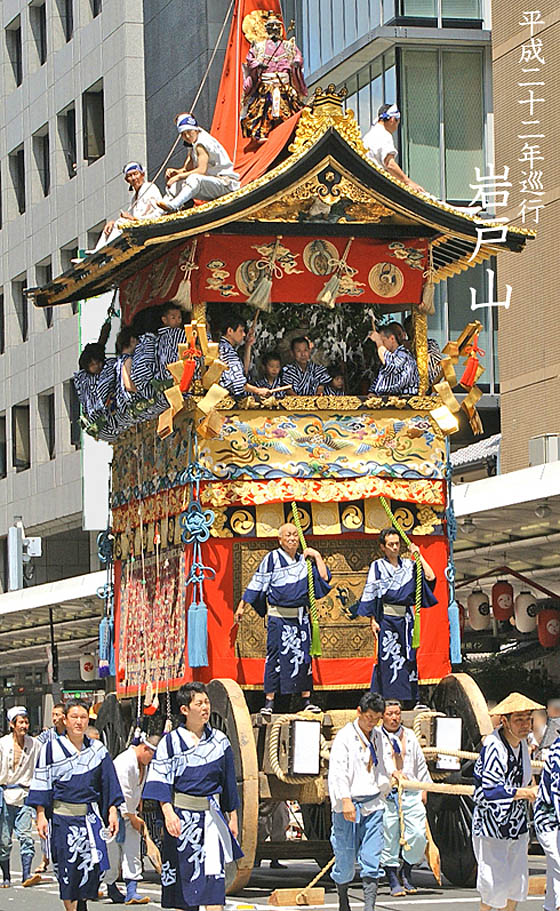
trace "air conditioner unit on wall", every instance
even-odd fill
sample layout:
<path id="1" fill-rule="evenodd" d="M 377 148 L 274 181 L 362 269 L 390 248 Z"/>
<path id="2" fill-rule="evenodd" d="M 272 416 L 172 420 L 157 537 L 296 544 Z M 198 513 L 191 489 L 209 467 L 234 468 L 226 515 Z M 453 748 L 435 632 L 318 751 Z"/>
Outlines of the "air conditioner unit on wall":
<path id="1" fill-rule="evenodd" d="M 560 460 L 560 434 L 543 434 L 529 439 L 529 465 L 532 466 Z"/>

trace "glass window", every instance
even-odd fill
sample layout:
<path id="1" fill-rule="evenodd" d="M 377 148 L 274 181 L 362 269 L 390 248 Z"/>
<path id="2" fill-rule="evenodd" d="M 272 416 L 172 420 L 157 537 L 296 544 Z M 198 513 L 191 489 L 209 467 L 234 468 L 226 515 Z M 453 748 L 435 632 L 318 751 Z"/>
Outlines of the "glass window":
<path id="1" fill-rule="evenodd" d="M 401 15 L 405 17 L 418 18 L 437 18 L 437 6 L 435 0 L 402 0 L 402 11 Z"/>
<path id="2" fill-rule="evenodd" d="M 12 298 L 15 311 L 20 329 L 22 342 L 27 342 L 29 335 L 29 307 L 28 300 L 24 292 L 27 286 L 27 282 L 25 276 L 23 279 L 19 279 L 12 281 Z"/>
<path id="3" fill-rule="evenodd" d="M 19 16 L 13 20 L 7 28 L 5 33 L 6 45 L 8 56 L 11 65 L 14 81 L 16 86 L 20 86 L 23 78 L 23 61 L 22 38 L 21 21 Z"/>
<path id="4" fill-rule="evenodd" d="M 49 195 L 50 189 L 50 148 L 48 126 L 46 125 L 38 133 L 34 135 L 32 143 L 34 156 L 42 193 L 43 197 Z"/>
<path id="5" fill-rule="evenodd" d="M 12 407 L 12 463 L 17 473 L 29 469 L 31 465 L 30 438 L 30 411 L 29 402 L 16 405 Z"/>
<path id="6" fill-rule="evenodd" d="M 480 0 L 442 0 L 442 17 L 448 19 L 468 19 L 481 20 Z"/>
<path id="7" fill-rule="evenodd" d="M 468 185 L 474 181 L 475 167 L 479 167 L 484 173 L 483 146 L 483 96 L 482 73 L 482 52 L 442 51 L 442 77 L 444 92 L 445 178 L 446 186 L 446 196 L 448 200 L 469 202 L 473 195 Z"/>
<path id="8" fill-rule="evenodd" d="M 348 43 L 345 34 L 345 23 L 344 0 L 330 0 L 332 17 L 330 30 L 332 35 L 332 57 L 341 52 Z M 322 23 L 321 32 L 325 29 Z M 327 59 L 323 53 L 323 60 Z M 328 8 L 329 2 L 324 5 Z M 347 4 L 349 8 L 353 4 Z"/>
<path id="9" fill-rule="evenodd" d="M 38 58 L 41 66 L 46 62 L 47 54 L 47 28 L 46 5 L 47 4 L 43 3 L 39 5 L 34 5 L 29 8 L 31 30 L 34 38 Z"/>
<path id="10" fill-rule="evenodd" d="M 0 416 L 0 478 L 6 478 L 7 474 L 7 437 L 6 416 L 5 413 Z"/>
<path id="11" fill-rule="evenodd" d="M 441 193 L 440 160 L 440 119 L 438 73 L 438 51 L 422 51 L 403 49 L 402 54 L 401 81 L 402 101 L 401 99 L 402 119 L 399 134 L 400 162 L 405 172 L 427 190 L 440 197 Z"/>
<path id="12" fill-rule="evenodd" d="M 73 105 L 57 116 L 58 130 L 65 163 L 68 176 L 70 179 L 76 176 L 77 168 L 76 122 L 76 115 L 75 108 Z"/>
<path id="13" fill-rule="evenodd" d="M 9 167 L 18 213 L 23 214 L 26 209 L 25 165 L 24 149 L 22 145 L 20 148 L 15 150 L 9 154 Z"/>
<path id="14" fill-rule="evenodd" d="M 100 82 L 82 94 L 83 126 L 84 158 L 90 163 L 105 155 L 104 110 L 103 82 Z"/>

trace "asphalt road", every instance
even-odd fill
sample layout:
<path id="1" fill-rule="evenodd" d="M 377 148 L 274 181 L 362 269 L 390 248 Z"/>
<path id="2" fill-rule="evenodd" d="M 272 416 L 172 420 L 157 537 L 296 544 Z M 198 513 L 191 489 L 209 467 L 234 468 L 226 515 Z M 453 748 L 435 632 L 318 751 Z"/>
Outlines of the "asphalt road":
<path id="1" fill-rule="evenodd" d="M 437 887 L 429 870 L 421 869 L 415 873 L 418 894 L 392 899 L 388 894 L 388 887 L 381 884 L 375 911 L 394 911 L 399 908 L 408 911 L 415 908 L 421 911 L 478 911 L 480 902 L 474 889 L 462 889 L 447 885 Z M 315 864 L 311 862 L 286 863 L 286 870 L 269 870 L 268 861 L 263 861 L 262 867 L 255 871 L 248 886 L 240 896 L 228 896 L 226 911 L 271 911 L 267 900 L 274 888 L 304 888 L 318 871 Z M 49 911 L 63 908 L 58 896 L 58 889 L 53 877 L 47 874 L 40 885 L 24 889 L 17 883 L 9 889 L 0 890 L 0 911 Z M 139 891 L 151 898 L 155 907 L 159 907 L 160 888 L 154 873 L 147 869 L 146 881 L 140 884 Z M 337 908 L 336 893 L 330 881 L 327 877 L 322 884 L 326 887 L 325 905 L 318 907 L 332 911 Z M 541 911 L 543 904 L 543 896 L 530 896 L 527 901 L 518 905 L 518 911 Z M 362 911 L 361 885 L 357 882 L 350 890 L 351 902 L 353 911 Z M 531 872 L 537 874 L 544 873 L 544 860 L 540 857 L 531 857 Z M 103 899 L 98 902 L 89 904 L 90 911 L 113 906 L 109 900 Z M 13 874 L 13 880 L 20 880 L 19 874 Z"/>

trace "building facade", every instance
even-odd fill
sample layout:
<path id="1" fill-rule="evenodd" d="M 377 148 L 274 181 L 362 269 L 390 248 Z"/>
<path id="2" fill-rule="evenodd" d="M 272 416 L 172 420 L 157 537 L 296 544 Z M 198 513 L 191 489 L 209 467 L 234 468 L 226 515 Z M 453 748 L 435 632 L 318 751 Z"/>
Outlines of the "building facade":
<path id="1" fill-rule="evenodd" d="M 0 593 L 8 587 L 7 531 L 19 516 L 28 535 L 41 535 L 44 553 L 26 568 L 26 586 L 42 586 L 67 578 L 80 578 L 99 569 L 95 539 L 98 529 L 105 527 L 107 470 L 111 447 L 82 438 L 72 378 L 82 344 L 95 340 L 111 299 L 40 310 L 27 301 L 24 291 L 66 270 L 82 250 L 93 248 L 105 222 L 127 207 L 127 190 L 121 167 L 132 158 L 146 164 L 152 177 L 175 142 L 174 114 L 192 107 L 230 4 L 222 0 L 193 4 L 174 0 L 162 6 L 157 0 L 124 0 L 118 3 L 99 0 L 5 0 L 1 5 L 0 68 L 0 439 Z M 204 125 L 208 122 L 218 84 L 221 63 L 219 54 L 200 92 L 195 111 Z M 3 639 L 0 624 L 0 654 L 13 665 L 0 685 L 17 685 L 21 673 L 12 635 Z M 66 664 L 59 677 L 78 677 L 77 653 L 65 647 Z M 40 668 L 46 660 L 36 651 L 31 660 Z"/>

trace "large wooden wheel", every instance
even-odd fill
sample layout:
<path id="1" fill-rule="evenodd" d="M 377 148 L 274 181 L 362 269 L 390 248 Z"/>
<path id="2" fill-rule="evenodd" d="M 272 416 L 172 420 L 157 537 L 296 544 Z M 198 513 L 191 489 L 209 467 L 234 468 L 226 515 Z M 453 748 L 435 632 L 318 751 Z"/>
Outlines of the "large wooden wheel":
<path id="1" fill-rule="evenodd" d="M 472 798 L 464 795 L 441 795 L 431 793 L 428 799 L 428 815 L 433 837 L 440 851 L 442 871 L 448 880 L 457 886 L 469 886 L 474 884 L 476 873 L 476 862 L 472 849 L 471 835 L 473 804 Z M 483 737 L 491 732 L 493 727 L 485 699 L 476 683 L 469 675 L 460 673 L 447 676 L 437 685 L 432 698 L 433 708 L 449 717 L 459 717 L 463 720 L 461 749 L 467 751 L 480 751 Z M 471 783 L 473 760 L 461 762 L 461 771 L 448 773 L 448 783 Z"/>
<path id="2" fill-rule="evenodd" d="M 257 844 L 258 826 L 259 788 L 257 754 L 251 719 L 243 692 L 237 683 L 231 679 L 215 679 L 210 682 L 208 689 L 211 705 L 211 725 L 226 734 L 232 746 L 238 787 L 241 803 L 239 810 L 239 839 L 244 855 L 238 862 L 235 874 L 226 870 L 226 884 L 228 894 L 237 893 L 246 886 L 250 878 L 254 863 Z"/>

